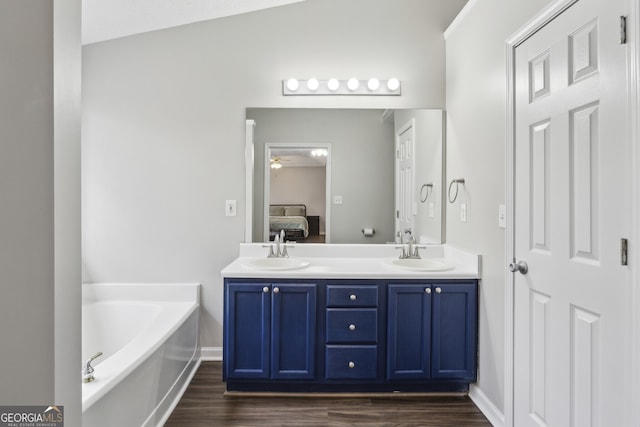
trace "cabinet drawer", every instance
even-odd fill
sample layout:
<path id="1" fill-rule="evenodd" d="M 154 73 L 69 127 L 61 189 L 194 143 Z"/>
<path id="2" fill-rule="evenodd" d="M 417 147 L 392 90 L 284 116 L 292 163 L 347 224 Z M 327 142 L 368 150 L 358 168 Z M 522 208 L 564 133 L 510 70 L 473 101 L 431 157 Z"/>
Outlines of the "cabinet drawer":
<path id="1" fill-rule="evenodd" d="M 326 326 L 326 337 L 328 343 L 375 343 L 377 340 L 377 309 L 373 308 L 353 309 L 337 309 L 327 309 Z"/>
<path id="2" fill-rule="evenodd" d="M 361 307 L 366 306 L 373 307 L 377 307 L 378 301 L 378 290 L 377 286 L 359 286 L 329 285 L 327 288 L 327 305 L 335 307 Z"/>
<path id="3" fill-rule="evenodd" d="M 347 346 L 333 346 L 329 345 L 326 349 L 326 379 L 375 379 L 377 375 L 377 346 L 373 345 Z"/>

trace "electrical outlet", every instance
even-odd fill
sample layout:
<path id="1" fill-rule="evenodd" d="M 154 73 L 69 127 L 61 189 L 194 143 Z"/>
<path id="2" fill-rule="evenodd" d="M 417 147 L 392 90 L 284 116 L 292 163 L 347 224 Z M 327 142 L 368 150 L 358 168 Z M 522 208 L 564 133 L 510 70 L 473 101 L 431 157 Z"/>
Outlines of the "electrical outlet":
<path id="1" fill-rule="evenodd" d="M 506 206 L 502 204 L 500 206 L 499 204 L 498 215 L 499 213 L 498 220 L 498 226 L 501 228 L 506 228 Z"/>
<path id="2" fill-rule="evenodd" d="M 236 216 L 237 214 L 236 204 L 236 200 L 226 200 L 225 203 L 225 212 L 226 216 Z"/>
<path id="3" fill-rule="evenodd" d="M 333 199 L 333 204 L 336 205 L 341 205 L 343 202 L 342 196 L 335 195 Z"/>
<path id="4" fill-rule="evenodd" d="M 461 203 L 460 206 L 460 221 L 463 222 L 467 222 L 467 207 L 466 203 Z"/>

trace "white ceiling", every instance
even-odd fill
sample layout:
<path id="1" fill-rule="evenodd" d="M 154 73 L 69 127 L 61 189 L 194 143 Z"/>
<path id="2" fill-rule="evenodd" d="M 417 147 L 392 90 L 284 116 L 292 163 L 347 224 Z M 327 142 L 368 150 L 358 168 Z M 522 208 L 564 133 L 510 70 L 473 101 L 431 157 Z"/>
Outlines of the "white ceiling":
<path id="1" fill-rule="evenodd" d="M 327 162 L 327 157 L 316 157 L 311 154 L 313 148 L 294 148 L 290 149 L 271 149 L 271 158 L 279 157 L 280 160 L 283 167 L 325 167 Z"/>
<path id="2" fill-rule="evenodd" d="M 82 0 L 82 44 L 88 44 L 171 27 L 259 10 L 297 2 L 305 0 Z"/>

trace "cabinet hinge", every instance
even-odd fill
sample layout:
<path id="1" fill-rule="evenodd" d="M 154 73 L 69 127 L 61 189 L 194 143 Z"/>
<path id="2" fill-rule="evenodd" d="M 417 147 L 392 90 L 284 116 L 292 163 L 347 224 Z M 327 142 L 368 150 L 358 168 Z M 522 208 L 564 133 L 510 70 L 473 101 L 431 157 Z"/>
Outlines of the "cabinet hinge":
<path id="1" fill-rule="evenodd" d="M 621 242 L 621 265 L 624 266 L 628 265 L 628 240 L 622 237 Z"/>
<path id="2" fill-rule="evenodd" d="M 621 16 L 620 19 L 620 44 L 626 44 L 627 42 L 627 17 L 625 16 Z"/>

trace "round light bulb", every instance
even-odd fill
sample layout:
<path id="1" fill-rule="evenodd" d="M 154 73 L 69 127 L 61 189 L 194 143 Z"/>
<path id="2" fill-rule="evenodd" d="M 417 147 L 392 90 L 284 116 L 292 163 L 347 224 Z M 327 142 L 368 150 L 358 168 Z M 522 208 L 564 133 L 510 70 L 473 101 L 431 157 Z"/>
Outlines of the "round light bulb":
<path id="1" fill-rule="evenodd" d="M 295 91 L 298 89 L 299 85 L 299 81 L 293 78 L 289 78 L 291 79 L 288 79 L 286 84 L 288 89 L 291 91 Z"/>
<path id="2" fill-rule="evenodd" d="M 379 87 L 380 84 L 378 79 L 374 78 L 368 79 L 367 86 L 370 91 L 376 91 Z"/>
<path id="3" fill-rule="evenodd" d="M 309 78 L 311 79 L 307 80 L 307 87 L 310 91 L 314 91 L 318 89 L 319 85 L 319 83 L 318 79 L 314 78 Z"/>
<path id="4" fill-rule="evenodd" d="M 387 87 L 390 91 L 394 91 L 398 89 L 400 85 L 400 83 L 398 79 L 396 78 L 392 78 L 387 81 Z"/>
<path id="5" fill-rule="evenodd" d="M 334 91 L 336 91 L 339 87 L 339 82 L 337 79 L 333 78 L 331 78 L 328 82 L 328 86 L 329 90 Z"/>
<path id="6" fill-rule="evenodd" d="M 353 91 L 357 90 L 359 86 L 359 82 L 358 80 L 354 78 L 350 78 L 347 83 L 347 86 L 349 90 Z"/>

